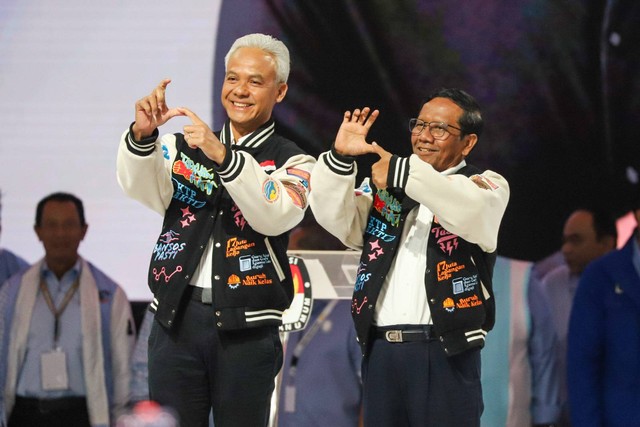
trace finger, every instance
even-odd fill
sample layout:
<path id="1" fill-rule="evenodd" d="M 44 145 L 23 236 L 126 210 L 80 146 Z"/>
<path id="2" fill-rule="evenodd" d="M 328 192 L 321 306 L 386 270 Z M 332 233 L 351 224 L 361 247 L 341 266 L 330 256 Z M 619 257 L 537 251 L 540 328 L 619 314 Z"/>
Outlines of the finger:
<path id="1" fill-rule="evenodd" d="M 359 122 L 360 122 L 364 124 L 367 119 L 368 115 L 369 115 L 370 109 L 369 107 L 363 107 L 360 113 L 359 118 Z"/>
<path id="2" fill-rule="evenodd" d="M 381 159 L 392 156 L 392 154 L 384 149 L 383 147 L 379 145 L 375 142 L 372 142 L 371 145 L 372 149 L 372 153 L 378 154 L 379 155 Z"/>
<path id="3" fill-rule="evenodd" d="M 140 110 L 144 111 L 147 116 L 151 116 L 152 112 L 151 106 L 149 102 L 148 97 L 146 97 L 137 101 L 136 106 L 136 111 Z"/>
<path id="4" fill-rule="evenodd" d="M 207 126 L 205 122 L 200 119 L 196 114 L 187 108 L 183 107 L 178 107 L 176 110 L 183 114 L 183 115 L 188 117 L 192 122 L 194 124 Z"/>
<path id="5" fill-rule="evenodd" d="M 370 128 L 374 123 L 378 117 L 379 115 L 379 110 L 375 109 L 377 110 L 372 111 L 367 117 L 366 122 L 364 122 L 365 127 Z M 369 111 L 366 112 L 369 113 Z"/>

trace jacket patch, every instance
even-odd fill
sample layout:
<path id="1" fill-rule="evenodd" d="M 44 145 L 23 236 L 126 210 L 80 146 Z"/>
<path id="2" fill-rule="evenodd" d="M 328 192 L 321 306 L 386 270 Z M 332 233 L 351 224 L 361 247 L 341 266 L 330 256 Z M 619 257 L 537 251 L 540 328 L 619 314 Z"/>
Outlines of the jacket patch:
<path id="1" fill-rule="evenodd" d="M 476 295 L 475 295 L 470 296 L 465 298 L 461 298 L 456 304 L 456 308 L 463 309 L 479 306 L 483 304 L 483 303 L 480 298 Z"/>
<path id="2" fill-rule="evenodd" d="M 361 291 L 364 287 L 365 284 L 369 281 L 372 274 L 373 273 L 367 273 L 366 271 L 366 267 L 367 265 L 361 262 L 356 276 L 356 281 L 354 289 L 355 292 Z"/>
<path id="3" fill-rule="evenodd" d="M 384 254 L 384 250 L 383 249 L 380 245 L 378 240 L 377 240 L 373 242 L 368 242 L 370 246 L 370 249 L 368 253 L 369 261 L 376 260 L 379 256 Z"/>
<path id="4" fill-rule="evenodd" d="M 231 257 L 235 257 L 239 255 L 243 251 L 253 247 L 256 245 L 255 242 L 249 242 L 245 239 L 238 239 L 237 237 L 233 237 L 227 241 L 226 250 L 226 256 L 227 258 Z"/>
<path id="5" fill-rule="evenodd" d="M 259 165 L 265 172 L 272 172 L 276 170 L 275 161 L 273 160 L 267 160 L 260 162 Z"/>
<path id="6" fill-rule="evenodd" d="M 240 279 L 237 275 L 233 274 L 228 278 L 227 282 L 230 289 L 237 289 L 240 284 Z"/>
<path id="7" fill-rule="evenodd" d="M 195 208 L 202 208 L 206 204 L 206 200 L 197 200 L 197 192 L 190 188 L 186 185 L 179 182 L 176 178 L 172 177 L 172 180 L 174 184 L 174 192 L 172 198 L 178 201 L 182 202 L 191 206 Z"/>
<path id="8" fill-rule="evenodd" d="M 174 271 L 169 274 L 168 275 L 164 266 L 158 271 L 155 267 L 152 269 L 152 273 L 155 279 L 155 281 L 159 281 L 162 276 L 164 276 L 164 279 L 165 283 L 168 283 L 173 275 L 182 271 L 182 266 L 178 265 L 175 269 Z"/>
<path id="9" fill-rule="evenodd" d="M 289 196 L 292 200 L 294 204 L 301 209 L 305 209 L 307 205 L 307 201 L 306 190 L 302 184 L 296 183 L 297 184 L 286 182 L 282 182 Z"/>
<path id="10" fill-rule="evenodd" d="M 399 201 L 385 190 L 378 190 L 378 191 L 374 198 L 373 204 L 373 208 L 378 212 L 393 226 L 398 226 L 400 219 L 401 205 Z"/>
<path id="11" fill-rule="evenodd" d="M 253 275 L 247 275 L 242 281 L 242 286 L 252 286 L 269 285 L 273 284 L 273 279 L 269 278 L 265 273 L 261 273 Z"/>
<path id="12" fill-rule="evenodd" d="M 450 256 L 458 247 L 458 236 L 446 230 L 440 226 L 434 226 L 432 229 L 433 236 L 437 244 L 442 251 Z"/>
<path id="13" fill-rule="evenodd" d="M 449 263 L 445 261 L 437 262 L 436 268 L 437 268 L 437 282 L 450 279 L 452 276 L 452 274 L 465 269 L 465 265 L 454 262 Z"/>
<path id="14" fill-rule="evenodd" d="M 369 182 L 369 178 L 365 178 L 367 179 L 363 180 L 359 187 L 355 189 L 355 194 L 356 196 L 360 196 L 364 194 L 371 194 L 372 192 L 371 186 L 370 186 Z"/>
<path id="15" fill-rule="evenodd" d="M 270 256 L 267 254 L 259 254 L 255 255 L 244 255 L 239 257 L 239 269 L 243 272 L 253 270 L 262 269 L 266 264 L 270 264 L 271 262 Z"/>
<path id="16" fill-rule="evenodd" d="M 380 239 L 386 242 L 392 242 L 397 237 L 393 235 L 386 232 L 387 228 L 387 224 L 380 220 L 370 215 L 365 233 L 371 235 Z"/>
<path id="17" fill-rule="evenodd" d="M 196 217 L 190 212 L 189 207 L 188 205 L 186 208 L 179 209 L 182 211 L 182 216 L 180 222 L 182 229 L 191 225 L 191 223 L 196 221 Z"/>
<path id="18" fill-rule="evenodd" d="M 238 206 L 235 203 L 231 208 L 232 213 L 233 211 L 235 225 L 241 230 L 244 230 L 244 228 L 247 223 L 241 211 Z"/>
<path id="19" fill-rule="evenodd" d="M 268 202 L 272 203 L 276 201 L 279 197 L 279 191 L 280 193 L 279 187 L 275 180 L 270 178 L 265 180 L 262 187 L 263 191 L 263 195 Z"/>
<path id="20" fill-rule="evenodd" d="M 479 187 L 483 189 L 490 190 L 495 190 L 499 188 L 496 184 L 486 177 L 482 175 L 474 175 L 470 177 L 471 181 L 473 182 Z"/>
<path id="21" fill-rule="evenodd" d="M 446 298 L 443 302 L 442 306 L 447 312 L 452 313 L 455 309 L 455 304 L 453 299 L 451 298 Z"/>
<path id="22" fill-rule="evenodd" d="M 187 180 L 201 191 L 206 192 L 207 195 L 212 195 L 213 189 L 218 187 L 218 185 L 215 181 L 215 175 L 212 170 L 212 168 L 207 168 L 203 165 L 197 162 L 195 162 L 184 153 L 180 153 L 181 159 L 174 162 L 172 169 L 174 174 L 185 177 Z"/>
<path id="23" fill-rule="evenodd" d="M 471 276 L 459 277 L 452 281 L 453 290 L 453 294 L 455 295 L 466 292 L 471 292 L 475 291 L 478 283 L 478 276 L 479 275 L 475 274 Z"/>
<path id="24" fill-rule="evenodd" d="M 295 168 L 287 168 L 286 171 L 288 175 L 296 177 L 305 188 L 309 188 L 310 173 L 304 170 Z"/>
<path id="25" fill-rule="evenodd" d="M 180 234 L 173 231 L 174 230 L 170 230 L 161 235 L 153 250 L 154 261 L 161 261 L 175 259 L 178 253 L 182 252 L 186 248 L 186 243 L 182 243 L 178 242 Z"/>
<path id="26" fill-rule="evenodd" d="M 359 302 L 358 304 L 358 300 L 357 298 L 353 298 L 352 303 L 352 313 L 355 313 L 360 314 L 363 307 L 368 301 L 368 299 L 366 295 L 360 304 Z"/>

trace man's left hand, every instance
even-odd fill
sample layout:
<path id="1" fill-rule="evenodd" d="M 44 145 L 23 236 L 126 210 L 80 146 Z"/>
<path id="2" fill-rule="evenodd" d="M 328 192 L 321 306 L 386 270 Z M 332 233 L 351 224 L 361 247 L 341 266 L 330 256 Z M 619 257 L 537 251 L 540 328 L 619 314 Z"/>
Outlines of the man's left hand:
<path id="1" fill-rule="evenodd" d="M 371 178 L 375 186 L 380 189 L 385 189 L 387 186 L 388 173 L 389 169 L 389 165 L 392 154 L 374 142 L 372 145 L 374 154 L 379 154 L 380 158 L 376 163 L 372 165 Z"/>
<path id="2" fill-rule="evenodd" d="M 215 162 L 219 165 L 223 162 L 226 152 L 226 148 L 217 137 L 205 122 L 200 119 L 196 114 L 187 108 L 182 107 L 176 109 L 186 116 L 192 121 L 192 125 L 184 125 L 183 130 L 185 140 L 190 148 L 200 148 L 207 157 Z"/>

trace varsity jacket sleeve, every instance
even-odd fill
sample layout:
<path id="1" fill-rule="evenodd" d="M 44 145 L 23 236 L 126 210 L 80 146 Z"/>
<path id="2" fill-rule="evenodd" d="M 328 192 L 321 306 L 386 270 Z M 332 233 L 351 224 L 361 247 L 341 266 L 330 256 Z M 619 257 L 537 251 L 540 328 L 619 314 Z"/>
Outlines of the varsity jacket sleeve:
<path id="1" fill-rule="evenodd" d="M 125 194 L 162 215 L 164 215 L 172 197 L 173 189 L 171 178 L 171 167 L 172 161 L 176 154 L 175 141 L 175 136 L 168 134 L 160 138 L 157 128 L 153 135 L 140 141 L 134 141 L 130 128 L 121 137 L 117 158 L 117 179 Z"/>
<path id="2" fill-rule="evenodd" d="M 297 225 L 302 219 L 308 205 L 309 183 L 309 177 L 316 160 L 311 156 L 304 154 L 296 154 L 289 158 L 281 167 L 269 174 L 265 172 L 251 155 L 243 151 L 227 150 L 225 159 L 218 170 L 222 183 L 242 212 L 244 217 L 254 230 L 267 236 L 275 236 L 288 231 Z"/>
<path id="3" fill-rule="evenodd" d="M 118 287 L 114 297 L 111 316 L 111 351 L 113 386 L 113 400 L 111 410 L 112 417 L 115 419 L 125 411 L 130 398 L 131 366 L 131 361 L 132 351 L 135 340 L 135 328 L 130 304 L 123 290 Z"/>
<path id="4" fill-rule="evenodd" d="M 318 223 L 347 246 L 354 249 L 362 249 L 364 232 L 368 215 L 373 199 L 367 180 L 359 189 L 354 191 L 357 167 L 352 157 L 343 156 L 332 150 L 321 154 L 311 176 L 310 206 Z"/>
<path id="5" fill-rule="evenodd" d="M 388 176 L 388 186 L 402 188 L 409 197 L 431 210 L 444 228 L 468 241 L 479 245 L 483 251 L 490 253 L 496 251 L 498 230 L 508 202 L 510 192 L 507 180 L 497 173 L 489 170 L 469 178 L 463 175 L 443 175 L 414 154 L 407 158 L 392 156 Z"/>

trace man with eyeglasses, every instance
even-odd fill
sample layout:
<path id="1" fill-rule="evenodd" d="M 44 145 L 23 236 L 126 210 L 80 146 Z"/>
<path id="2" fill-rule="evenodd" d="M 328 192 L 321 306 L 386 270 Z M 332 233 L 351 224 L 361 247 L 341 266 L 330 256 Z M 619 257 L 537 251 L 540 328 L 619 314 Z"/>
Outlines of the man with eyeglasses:
<path id="1" fill-rule="evenodd" d="M 466 158 L 477 143 L 483 124 L 481 112 L 474 98 L 460 89 L 440 89 L 426 100 L 417 117 L 409 122 L 413 155 L 403 158 L 391 154 L 375 143 L 366 143 L 366 136 L 380 113 L 367 107 L 346 112 L 331 150 L 321 155 L 312 173 L 310 204 L 318 222 L 348 246 L 362 251 L 352 302 L 352 314 L 363 355 L 364 423 L 370 426 L 479 426 L 483 405 L 480 377 L 480 350 L 484 345 L 486 334 L 494 325 L 495 305 L 492 289 L 492 272 L 496 254 L 498 230 L 509 198 L 509 185 L 502 176 L 490 170 L 482 171 L 466 163 Z M 356 172 L 355 157 L 367 153 L 379 154 L 380 160 L 372 166 L 371 175 L 354 191 Z"/>

